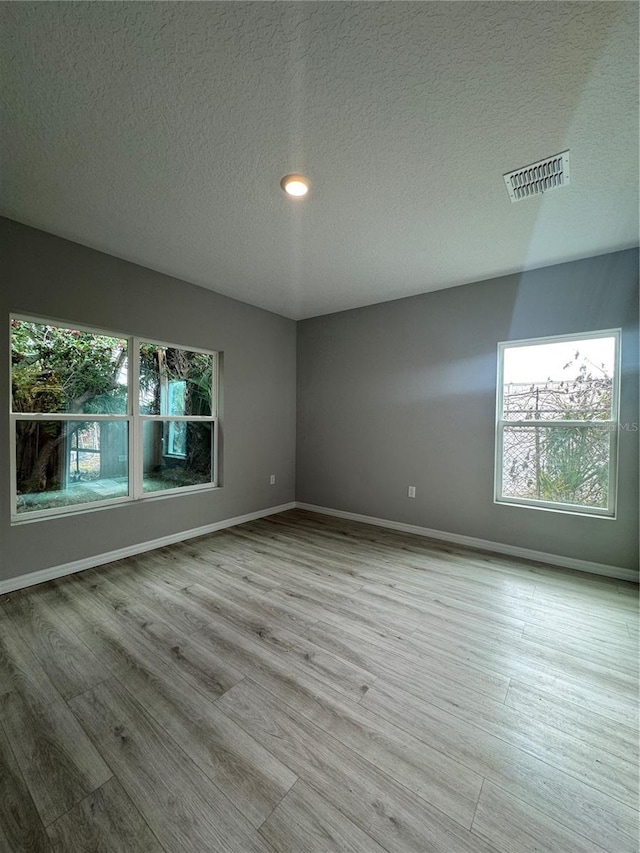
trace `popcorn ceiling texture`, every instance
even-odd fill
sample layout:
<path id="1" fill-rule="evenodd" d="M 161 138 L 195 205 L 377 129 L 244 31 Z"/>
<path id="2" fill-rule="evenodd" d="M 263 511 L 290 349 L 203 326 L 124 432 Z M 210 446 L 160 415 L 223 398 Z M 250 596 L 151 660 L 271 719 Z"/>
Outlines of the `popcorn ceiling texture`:
<path id="1" fill-rule="evenodd" d="M 332 2 L 274 3 L 49 3 L 2 3 L 3 183 L 0 210 L 7 216 L 291 317 L 302 318 L 632 246 L 638 237 L 638 6 L 631 3 Z M 513 207 L 501 174 L 567 148 L 571 149 L 571 186 Z M 287 200 L 278 186 L 281 176 L 299 170 L 312 179 L 312 195 L 302 203 Z"/>

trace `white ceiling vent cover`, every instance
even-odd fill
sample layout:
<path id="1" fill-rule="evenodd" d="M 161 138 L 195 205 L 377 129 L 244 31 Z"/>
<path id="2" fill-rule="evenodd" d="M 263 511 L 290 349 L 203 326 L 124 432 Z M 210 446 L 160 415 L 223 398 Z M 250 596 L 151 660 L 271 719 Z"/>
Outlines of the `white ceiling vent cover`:
<path id="1" fill-rule="evenodd" d="M 542 194 L 556 188 L 569 184 L 570 180 L 570 163 L 569 150 L 508 173 L 503 176 L 511 201 L 516 202 L 533 196 Z"/>

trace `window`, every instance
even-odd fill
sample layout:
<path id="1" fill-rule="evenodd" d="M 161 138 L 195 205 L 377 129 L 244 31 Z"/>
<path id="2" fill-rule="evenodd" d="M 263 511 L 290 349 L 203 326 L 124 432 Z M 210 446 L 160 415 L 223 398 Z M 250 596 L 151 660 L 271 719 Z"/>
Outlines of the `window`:
<path id="1" fill-rule="evenodd" d="M 201 351 L 181 349 L 141 341 L 139 348 L 139 415 L 141 420 L 144 493 L 209 484 L 213 481 L 213 467 L 215 432 L 214 402 L 215 370 L 216 364 L 214 354 Z"/>
<path id="2" fill-rule="evenodd" d="M 166 493 L 173 494 L 216 486 L 217 414 L 217 353 L 210 352 L 15 317 L 11 319 L 12 446 L 13 519 L 37 518 Z"/>
<path id="3" fill-rule="evenodd" d="M 613 516 L 615 508 L 618 418 L 620 333 L 616 330 L 589 333 L 581 335 L 502 343 L 498 344 L 498 371 L 495 498 L 497 502 L 550 508 L 564 511 Z"/>

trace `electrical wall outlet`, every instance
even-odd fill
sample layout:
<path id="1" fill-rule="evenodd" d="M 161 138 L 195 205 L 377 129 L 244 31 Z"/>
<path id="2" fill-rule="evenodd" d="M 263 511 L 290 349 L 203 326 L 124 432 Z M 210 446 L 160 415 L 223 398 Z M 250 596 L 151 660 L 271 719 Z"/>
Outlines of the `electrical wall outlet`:
<path id="1" fill-rule="evenodd" d="M 408 489 L 408 497 L 411 498 L 415 498 L 416 496 L 416 487 L 414 486 L 409 486 Z"/>
<path id="2" fill-rule="evenodd" d="M 276 483 L 276 476 L 275 474 L 271 474 L 270 477 L 270 485 L 275 485 Z"/>

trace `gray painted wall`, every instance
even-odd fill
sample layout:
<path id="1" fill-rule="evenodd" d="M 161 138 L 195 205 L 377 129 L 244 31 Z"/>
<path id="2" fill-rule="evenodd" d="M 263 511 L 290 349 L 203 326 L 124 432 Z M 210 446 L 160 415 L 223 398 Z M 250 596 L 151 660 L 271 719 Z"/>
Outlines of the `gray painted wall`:
<path id="1" fill-rule="evenodd" d="M 620 432 L 618 519 L 596 518 L 494 504 L 493 499 L 494 434 L 497 342 L 618 327 L 623 327 L 622 423 L 638 423 L 638 251 L 630 250 L 299 322 L 298 327 L 297 497 L 299 501 L 630 569 L 638 569 L 638 433 Z M 416 499 L 406 497 L 409 483 L 417 487 Z"/>
<path id="2" fill-rule="evenodd" d="M 638 423 L 638 252 L 627 251 L 299 322 L 298 328 L 297 482 L 294 495 L 296 431 L 296 324 L 292 321 L 0 217 L 2 264 L 0 346 L 8 353 L 8 314 L 13 311 L 224 351 L 223 441 L 223 487 L 214 492 L 141 502 L 69 517 L 11 526 L 7 454 L 0 479 L 0 580 L 114 550 L 294 500 L 325 506 L 632 569 L 638 568 L 638 433 L 620 433 L 619 511 L 616 521 L 496 505 L 492 502 L 496 347 L 498 341 L 622 326 L 623 330 L 622 422 Z M 0 419 L 0 447 L 9 448 L 8 373 L 0 369 L 0 400 L 6 414 Z M 416 500 L 406 498 L 407 484 L 417 485 Z M 269 473 L 277 473 L 277 486 L 269 486 Z"/>
<path id="3" fill-rule="evenodd" d="M 72 516 L 11 526 L 8 466 L 9 433 L 7 369 L 0 370 L 0 399 L 4 414 L 0 420 L 2 471 L 0 478 L 0 580 L 136 544 L 294 500 L 295 475 L 295 359 L 296 337 L 295 322 L 5 219 L 0 219 L 2 280 L 0 295 L 0 352 L 8 353 L 8 313 L 13 312 L 37 315 L 224 352 L 223 403 L 223 487 L 216 491 L 135 503 Z M 277 474 L 277 485 L 269 486 L 269 474 Z"/>

